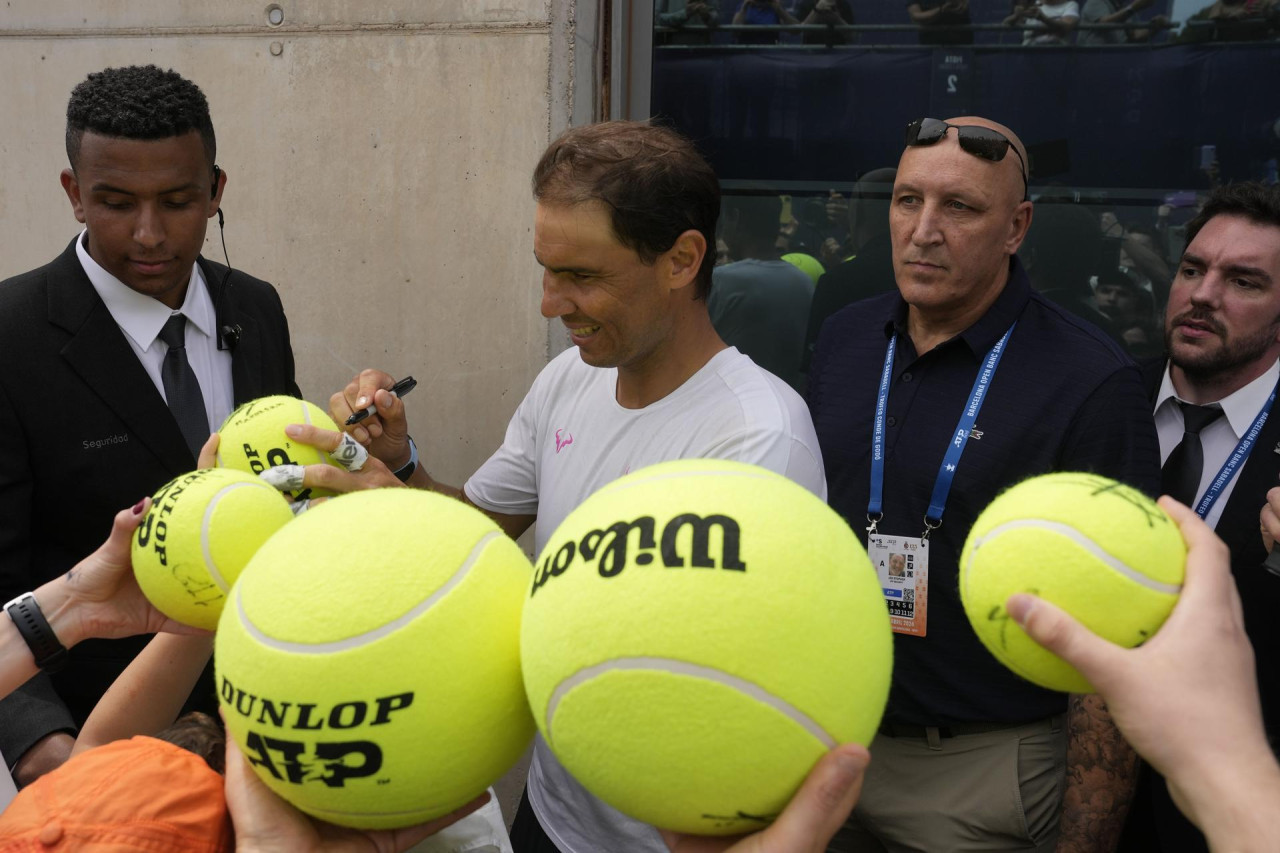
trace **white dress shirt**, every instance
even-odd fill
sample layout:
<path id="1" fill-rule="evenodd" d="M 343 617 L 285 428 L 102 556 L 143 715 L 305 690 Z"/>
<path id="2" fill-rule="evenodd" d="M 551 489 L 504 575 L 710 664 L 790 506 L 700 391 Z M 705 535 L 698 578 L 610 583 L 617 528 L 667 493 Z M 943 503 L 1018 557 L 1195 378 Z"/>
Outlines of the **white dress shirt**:
<path id="1" fill-rule="evenodd" d="M 177 312 L 156 299 L 134 291 L 103 268 L 91 258 L 85 246 L 85 231 L 76 242 L 77 256 L 87 276 L 163 398 L 165 394 L 161 371 L 169 347 L 157 337 L 164 325 L 173 314 L 182 313 L 189 319 L 186 328 L 186 345 L 188 360 L 200 385 L 211 432 L 219 428 L 234 407 L 231 352 L 217 350 L 215 306 L 198 264 L 194 266 L 183 304 Z"/>
<path id="2" fill-rule="evenodd" d="M 1280 361 L 1255 380 L 1213 405 L 1223 409 L 1224 415 L 1205 427 L 1200 434 L 1203 451 L 1204 466 L 1196 496 L 1196 503 L 1200 500 L 1224 464 L 1266 403 L 1280 376 Z M 1167 363 L 1155 406 L 1154 414 L 1161 450 L 1162 466 L 1183 436 L 1183 414 L 1174 401 L 1187 402 L 1176 395 Z M 1215 529 L 1242 469 L 1242 464 L 1236 470 L 1207 514 L 1205 522 Z M 1255 445 L 1250 454 L 1270 453 L 1279 449 Z M 1280 416 L 1280 412 L 1272 410 L 1271 417 Z"/>

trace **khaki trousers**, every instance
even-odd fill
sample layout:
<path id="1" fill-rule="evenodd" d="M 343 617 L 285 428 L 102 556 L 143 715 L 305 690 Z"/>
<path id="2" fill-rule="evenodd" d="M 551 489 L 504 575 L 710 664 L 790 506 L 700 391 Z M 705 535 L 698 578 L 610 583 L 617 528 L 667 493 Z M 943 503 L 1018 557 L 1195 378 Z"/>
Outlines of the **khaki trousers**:
<path id="1" fill-rule="evenodd" d="M 1066 740 L 1065 714 L 1033 723 L 984 733 L 925 737 L 877 736 L 869 747 L 872 758 L 858 806 L 829 848 L 832 853 L 960 853 L 967 851 L 1052 851 L 1056 844 L 1065 779 Z"/>

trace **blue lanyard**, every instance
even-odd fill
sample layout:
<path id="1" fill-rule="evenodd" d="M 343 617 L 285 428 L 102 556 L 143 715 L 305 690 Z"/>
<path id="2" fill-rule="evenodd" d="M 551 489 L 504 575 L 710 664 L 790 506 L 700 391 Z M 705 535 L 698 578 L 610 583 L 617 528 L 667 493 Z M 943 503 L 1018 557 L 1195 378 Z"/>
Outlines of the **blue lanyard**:
<path id="1" fill-rule="evenodd" d="M 925 532 L 923 538 L 927 539 L 929 531 L 939 526 L 958 465 L 997 367 L 1016 324 L 1015 322 L 987 354 L 976 378 L 939 471 L 925 519 Z M 884 423 L 897 339 L 896 333 L 888 344 L 877 400 L 873 431 L 870 495 L 867 512 L 869 534 L 874 533 L 878 521 L 883 518 L 883 505 L 885 440 Z"/>
<path id="2" fill-rule="evenodd" d="M 1247 460 L 1266 421 L 1276 397 L 1277 389 L 1273 388 L 1270 396 L 1254 420 L 1251 426 L 1221 468 L 1196 506 L 1195 511 L 1200 518 L 1204 519 L 1240 466 Z"/>

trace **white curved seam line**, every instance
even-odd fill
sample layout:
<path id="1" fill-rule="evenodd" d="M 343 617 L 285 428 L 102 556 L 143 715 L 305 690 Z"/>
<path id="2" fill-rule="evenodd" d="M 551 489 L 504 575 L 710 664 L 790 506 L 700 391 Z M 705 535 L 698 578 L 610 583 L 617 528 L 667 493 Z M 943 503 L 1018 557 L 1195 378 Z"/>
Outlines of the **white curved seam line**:
<path id="1" fill-rule="evenodd" d="M 654 657 L 629 657 L 609 660 L 580 670 L 558 684 L 548 703 L 546 718 L 547 731 L 552 732 L 552 721 L 561 700 L 575 687 L 609 671 L 622 670 L 657 670 L 712 681 L 744 694 L 771 707 L 794 721 L 831 750 L 837 745 L 836 740 L 816 722 L 797 708 L 755 684 L 719 670 L 678 660 Z"/>
<path id="2" fill-rule="evenodd" d="M 1155 591 L 1171 595 L 1178 595 L 1182 588 L 1182 584 L 1169 584 L 1158 581 L 1139 573 L 1104 550 L 1094 541 L 1068 525 L 1046 520 L 1032 520 L 1028 519 L 1007 522 L 993 528 L 976 541 L 972 550 L 970 564 L 977 550 L 987 541 L 1007 530 L 1025 528 L 1046 529 L 1067 537 L 1086 550 L 1110 568 L 1137 583 Z"/>
<path id="3" fill-rule="evenodd" d="M 398 618 L 363 634 L 337 641 L 322 643 L 299 643 L 279 640 L 266 635 L 251 622 L 244 611 L 242 599 L 238 586 L 235 597 L 238 616 L 246 631 L 258 642 L 272 649 L 299 654 L 326 654 L 348 650 L 380 639 L 402 628 L 433 606 L 453 589 L 461 583 L 489 542 L 504 534 L 500 531 L 492 531 L 479 540 L 464 562 L 452 576 L 428 598 Z"/>
<path id="4" fill-rule="evenodd" d="M 205 566 L 211 578 L 220 589 L 224 595 L 229 591 L 230 586 L 216 564 L 211 552 L 209 531 L 213 515 L 219 502 L 229 493 L 237 488 L 248 487 L 259 488 L 258 484 L 242 482 L 229 485 L 219 490 L 210 501 L 206 508 L 201 525 L 201 545 Z"/>

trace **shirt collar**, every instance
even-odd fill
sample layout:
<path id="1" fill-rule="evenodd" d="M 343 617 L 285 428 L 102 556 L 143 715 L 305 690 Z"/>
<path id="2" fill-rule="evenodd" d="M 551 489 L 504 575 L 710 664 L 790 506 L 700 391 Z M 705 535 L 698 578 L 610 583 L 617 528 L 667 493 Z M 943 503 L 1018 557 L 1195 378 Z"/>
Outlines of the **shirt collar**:
<path id="1" fill-rule="evenodd" d="M 1221 408 L 1236 437 L 1243 437 L 1266 403 L 1280 376 L 1280 361 L 1277 361 L 1261 376 L 1214 404 Z M 1170 363 L 1166 361 L 1166 366 L 1154 409 L 1157 413 L 1166 405 L 1172 406 L 1172 401 L 1190 403 L 1177 395 L 1172 381 Z"/>
<path id="2" fill-rule="evenodd" d="M 143 351 L 149 350 L 169 317 L 176 312 L 158 300 L 134 291 L 98 264 L 89 254 L 85 247 L 87 229 L 76 240 L 77 256 L 90 282 L 123 332 Z M 178 310 L 187 317 L 191 326 L 206 337 L 213 337 L 216 325 L 214 307 L 199 264 L 195 264 L 182 306 Z"/>
<path id="3" fill-rule="evenodd" d="M 1031 296 L 1031 286 L 1028 277 L 1017 256 L 1010 256 L 1009 277 L 1005 286 L 985 314 L 956 337 L 965 343 L 975 356 L 981 358 L 992 348 L 1021 315 Z M 894 334 L 905 335 L 907 330 L 908 304 L 899 296 L 885 325 L 886 339 Z"/>

